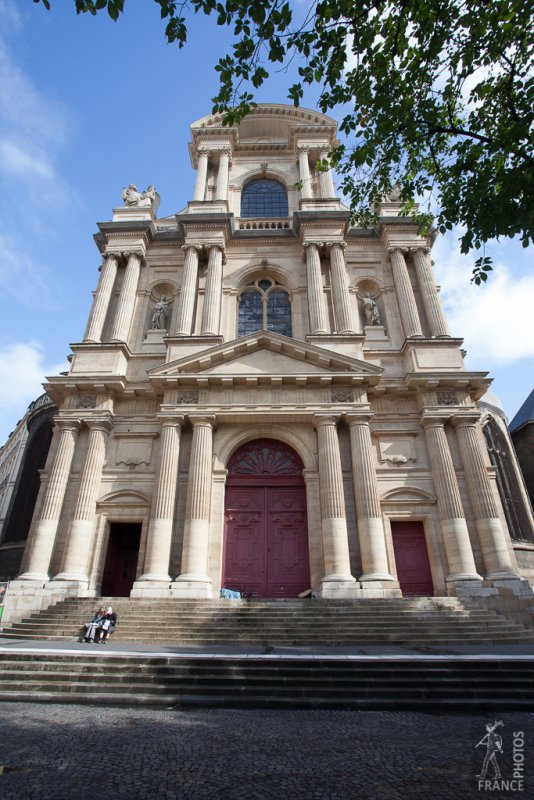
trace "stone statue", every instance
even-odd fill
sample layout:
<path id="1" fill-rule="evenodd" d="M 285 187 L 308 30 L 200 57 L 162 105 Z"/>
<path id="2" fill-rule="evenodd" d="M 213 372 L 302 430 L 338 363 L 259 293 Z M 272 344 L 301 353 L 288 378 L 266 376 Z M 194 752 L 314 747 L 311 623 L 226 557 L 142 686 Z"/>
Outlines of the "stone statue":
<path id="1" fill-rule="evenodd" d="M 152 184 L 143 192 L 139 192 L 135 184 L 129 184 L 129 187 L 123 189 L 122 196 L 125 206 L 152 207 L 157 199 L 157 193 L 155 188 Z"/>
<path id="2" fill-rule="evenodd" d="M 151 329 L 162 330 L 166 329 L 166 324 L 169 308 L 171 303 L 170 299 L 163 295 L 157 301 L 154 306 L 151 321 Z"/>
<path id="3" fill-rule="evenodd" d="M 379 311 L 377 305 L 367 292 L 363 299 L 366 325 L 371 326 L 376 325 L 380 325 L 380 318 Z"/>

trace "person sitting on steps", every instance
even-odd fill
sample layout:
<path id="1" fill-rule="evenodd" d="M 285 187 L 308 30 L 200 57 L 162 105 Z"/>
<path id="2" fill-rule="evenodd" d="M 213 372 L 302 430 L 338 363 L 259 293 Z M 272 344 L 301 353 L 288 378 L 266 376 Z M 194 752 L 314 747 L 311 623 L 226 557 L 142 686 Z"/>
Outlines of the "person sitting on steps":
<path id="1" fill-rule="evenodd" d="M 85 624 L 84 629 L 79 641 L 83 640 L 87 642 L 95 641 L 96 632 L 100 629 L 106 613 L 105 607 L 100 607 L 96 612 L 91 622 Z"/>
<path id="2" fill-rule="evenodd" d="M 99 643 L 104 644 L 108 641 L 109 635 L 113 633 L 117 624 L 117 614 L 113 612 L 113 608 L 110 605 L 105 612 L 100 629 L 100 637 L 98 640 Z"/>

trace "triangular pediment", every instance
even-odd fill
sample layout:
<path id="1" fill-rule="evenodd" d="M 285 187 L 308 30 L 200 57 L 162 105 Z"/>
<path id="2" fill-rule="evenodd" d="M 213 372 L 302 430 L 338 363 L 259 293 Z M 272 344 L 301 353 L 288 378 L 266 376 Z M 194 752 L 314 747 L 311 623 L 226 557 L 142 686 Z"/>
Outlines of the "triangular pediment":
<path id="1" fill-rule="evenodd" d="M 193 354 L 150 370 L 148 374 L 151 379 L 162 379 L 183 376 L 222 376 L 268 375 L 272 376 L 345 374 L 352 377 L 358 376 L 363 379 L 376 383 L 383 371 L 380 367 L 324 348 L 267 331 L 261 331 Z"/>

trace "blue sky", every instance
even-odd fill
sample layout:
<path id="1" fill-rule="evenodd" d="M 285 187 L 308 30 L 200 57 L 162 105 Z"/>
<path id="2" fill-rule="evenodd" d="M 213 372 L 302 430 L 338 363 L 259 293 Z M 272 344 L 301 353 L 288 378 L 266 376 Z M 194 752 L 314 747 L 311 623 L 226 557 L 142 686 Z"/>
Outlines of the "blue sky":
<path id="1" fill-rule="evenodd" d="M 131 182 L 142 188 L 154 183 L 161 196 L 160 217 L 181 210 L 192 196 L 194 177 L 187 151 L 190 123 L 211 111 L 211 99 L 217 91 L 217 75 L 212 67 L 229 46 L 230 34 L 202 16 L 193 19 L 187 48 L 166 45 L 157 7 L 146 0 L 128 0 L 124 17 L 115 24 L 104 13 L 96 17 L 75 15 L 73 0 L 52 0 L 52 13 L 28 0 L 0 0 L 0 425 L 0 444 L 5 440 L 30 401 L 40 393 L 43 378 L 65 367 L 70 342 L 80 341 L 98 276 L 99 254 L 92 239 L 98 221 L 110 220 L 112 208 L 121 204 L 121 188 Z M 468 369 L 489 370 L 494 379 L 493 389 L 512 418 L 534 385 L 534 275 L 531 250 L 524 251 L 517 242 L 497 243 L 487 250 L 497 264 L 489 285 L 480 289 L 469 285 L 471 260 L 460 255 L 454 233 L 437 241 L 433 257 L 453 335 L 465 337 Z M 287 77 L 280 73 L 258 93 L 259 101 L 285 102 Z M 311 94 L 304 103 L 313 108 L 315 98 Z"/>

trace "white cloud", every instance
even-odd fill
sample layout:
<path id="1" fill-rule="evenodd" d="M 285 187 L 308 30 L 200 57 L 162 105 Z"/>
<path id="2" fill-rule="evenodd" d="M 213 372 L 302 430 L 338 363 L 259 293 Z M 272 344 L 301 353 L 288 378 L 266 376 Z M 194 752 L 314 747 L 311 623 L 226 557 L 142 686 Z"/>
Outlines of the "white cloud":
<path id="1" fill-rule="evenodd" d="M 17 422 L 24 414 L 28 404 L 43 392 L 42 384 L 46 375 L 56 374 L 66 369 L 68 365 L 48 365 L 44 363 L 42 347 L 37 341 L 11 343 L 0 349 L 0 446 L 5 441 L 8 435 L 15 426 Z"/>
<path id="2" fill-rule="evenodd" d="M 466 256 L 461 254 L 454 233 L 438 240 L 432 254 L 436 264 L 436 282 L 441 283 L 443 299 L 452 335 L 463 337 L 470 361 L 492 364 L 508 365 L 534 356 L 534 275 L 520 269 L 513 271 L 503 262 L 495 260 L 494 269 L 485 285 L 479 287 L 469 283 L 475 258 L 473 254 Z M 527 252 L 525 258 L 532 258 Z"/>
<path id="3" fill-rule="evenodd" d="M 54 173 L 53 169 L 49 161 L 44 158 L 43 154 L 38 155 L 34 155 L 22 148 L 14 142 L 7 140 L 0 140 L 0 170 L 24 176 L 52 178 Z"/>

